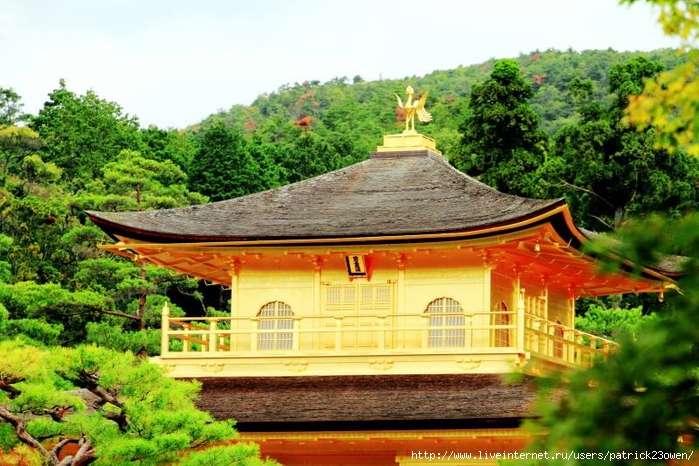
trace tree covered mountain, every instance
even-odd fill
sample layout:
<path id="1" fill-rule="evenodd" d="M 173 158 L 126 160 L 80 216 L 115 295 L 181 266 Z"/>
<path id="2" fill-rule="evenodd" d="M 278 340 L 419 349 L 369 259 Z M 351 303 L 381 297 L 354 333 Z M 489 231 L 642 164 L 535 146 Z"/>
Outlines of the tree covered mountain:
<path id="1" fill-rule="evenodd" d="M 380 144 L 383 135 L 401 131 L 400 112 L 396 107 L 395 94 L 404 95 L 405 88 L 410 85 L 420 92 L 429 91 L 428 109 L 434 117 L 433 123 L 421 126 L 420 131 L 437 140 L 438 146 L 446 155 L 453 154 L 460 141 L 459 127 L 468 114 L 467 106 L 472 86 L 486 80 L 491 72 L 496 58 L 483 63 L 436 71 L 424 76 L 412 76 L 394 80 L 364 81 L 361 76 L 336 78 L 324 83 L 314 80 L 282 86 L 273 92 L 262 94 L 250 105 L 234 105 L 230 109 L 212 115 L 193 128 L 205 128 L 217 122 L 222 122 L 259 141 L 279 143 L 294 139 L 300 130 L 310 130 L 321 136 L 353 161 L 364 158 Z M 541 129 L 552 136 L 563 126 L 574 121 L 577 107 L 569 93 L 569 83 L 575 78 L 593 81 L 592 98 L 604 101 L 612 99 L 608 84 L 608 73 L 614 66 L 639 55 L 658 62 L 666 68 L 673 68 L 682 60 L 674 50 L 666 49 L 649 52 L 617 52 L 611 49 L 578 52 L 549 50 L 533 52 L 516 57 L 523 78 L 531 84 L 534 92 L 531 102 L 532 109 L 541 117 Z"/>

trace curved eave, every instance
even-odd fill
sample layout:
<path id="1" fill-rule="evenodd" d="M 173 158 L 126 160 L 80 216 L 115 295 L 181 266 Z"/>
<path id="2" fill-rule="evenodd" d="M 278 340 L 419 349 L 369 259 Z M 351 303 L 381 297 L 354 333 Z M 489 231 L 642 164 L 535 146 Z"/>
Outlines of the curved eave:
<path id="1" fill-rule="evenodd" d="M 139 229 L 104 219 L 91 212 L 87 212 L 89 219 L 115 240 L 130 243 L 139 243 L 139 246 L 174 244 L 181 246 L 204 247 L 266 246 L 297 245 L 309 246 L 331 244 L 353 245 L 360 244 L 393 244 L 411 242 L 427 242 L 442 241 L 466 238 L 478 238 L 513 232 L 544 223 L 568 210 L 564 201 L 560 200 L 541 209 L 511 220 L 482 226 L 456 230 L 429 232 L 430 233 L 410 232 L 394 234 L 358 236 L 305 236 L 240 238 L 236 237 L 214 237 L 203 235 L 182 235 Z"/>
<path id="2" fill-rule="evenodd" d="M 255 238 L 237 239 L 231 238 L 211 240 L 207 237 L 198 237 L 158 234 L 128 227 L 91 216 L 94 222 L 119 243 L 100 247 L 122 255 L 128 255 L 127 251 L 133 251 L 137 254 L 147 251 L 176 249 L 180 251 L 190 248 L 200 251 L 222 248 L 244 248 L 338 246 L 368 246 L 379 245 L 424 244 L 495 237 L 516 234 L 538 226 L 549 225 L 556 237 L 551 240 L 582 256 L 588 257 L 591 261 L 601 259 L 584 252 L 584 244 L 591 240 L 575 225 L 566 203 L 561 201 L 515 220 L 481 227 L 455 231 L 372 236 L 265 238 Z M 671 273 L 658 268 L 644 267 L 639 270 L 641 278 L 661 283 L 675 283 Z M 623 272 L 630 273 L 638 270 L 633 263 L 613 254 L 606 257 L 621 262 Z"/>
<path id="3" fill-rule="evenodd" d="M 561 211 L 560 217 L 551 222 L 552 225 L 562 240 L 566 242 L 569 246 L 597 260 L 605 259 L 619 262 L 623 271 L 628 273 L 632 273 L 639 270 L 632 261 L 625 259 L 617 254 L 610 252 L 603 258 L 599 256 L 590 254 L 584 251 L 584 244 L 590 240 L 575 224 L 571 214 L 567 207 Z M 663 282 L 676 283 L 673 279 L 681 276 L 681 273 L 675 271 L 665 270 L 659 268 L 644 266 L 640 268 L 640 274 L 642 277 Z"/>

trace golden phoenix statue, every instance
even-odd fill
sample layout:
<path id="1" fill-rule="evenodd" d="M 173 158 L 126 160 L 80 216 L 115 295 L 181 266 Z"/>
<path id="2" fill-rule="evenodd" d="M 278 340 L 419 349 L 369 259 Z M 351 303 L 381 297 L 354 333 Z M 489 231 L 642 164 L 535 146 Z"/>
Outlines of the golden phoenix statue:
<path id="1" fill-rule="evenodd" d="M 399 107 L 405 111 L 405 118 L 406 126 L 404 132 L 415 131 L 415 117 L 416 115 L 421 122 L 428 122 L 432 121 L 432 115 L 425 110 L 425 103 L 429 92 L 425 92 L 418 101 L 413 101 L 414 90 L 410 85 L 406 89 L 406 93 L 408 97 L 404 105 L 399 95 L 395 94 L 397 98 Z"/>

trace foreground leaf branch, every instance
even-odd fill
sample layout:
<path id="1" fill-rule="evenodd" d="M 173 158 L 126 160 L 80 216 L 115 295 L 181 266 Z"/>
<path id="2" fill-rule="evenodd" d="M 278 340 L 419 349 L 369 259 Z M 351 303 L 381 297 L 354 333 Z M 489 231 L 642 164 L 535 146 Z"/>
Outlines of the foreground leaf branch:
<path id="1" fill-rule="evenodd" d="M 274 464 L 260 459 L 258 448 L 228 442 L 237 436 L 233 422 L 215 422 L 209 414 L 199 411 L 193 403 L 200 387 L 198 383 L 178 381 L 165 377 L 160 368 L 130 353 L 121 353 L 94 346 L 42 349 L 30 346 L 20 340 L 0 341 L 0 382 L 4 388 L 0 394 L 0 464 L 20 450 L 23 443 L 38 461 L 54 466 L 78 466 L 90 464 L 158 464 L 197 461 L 197 457 L 211 455 L 199 449 L 224 442 L 218 449 L 238 460 L 229 464 Z"/>

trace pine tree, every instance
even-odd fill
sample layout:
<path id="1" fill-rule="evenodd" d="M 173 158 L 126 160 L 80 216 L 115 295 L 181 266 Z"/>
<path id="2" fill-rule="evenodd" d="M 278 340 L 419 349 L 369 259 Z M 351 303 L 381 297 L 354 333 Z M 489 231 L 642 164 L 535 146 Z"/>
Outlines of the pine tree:
<path id="1" fill-rule="evenodd" d="M 520 76 L 520 68 L 516 61 L 507 59 L 496 62 L 489 79 L 482 84 L 473 86 L 469 103 L 469 114 L 460 129 L 463 133 L 460 151 L 451 161 L 456 167 L 501 191 L 518 195 L 528 195 L 534 190 L 533 185 L 534 173 L 543 161 L 547 143 L 547 136 L 539 129 L 539 117 L 532 109 L 529 102 L 533 95 L 532 87 Z"/>

